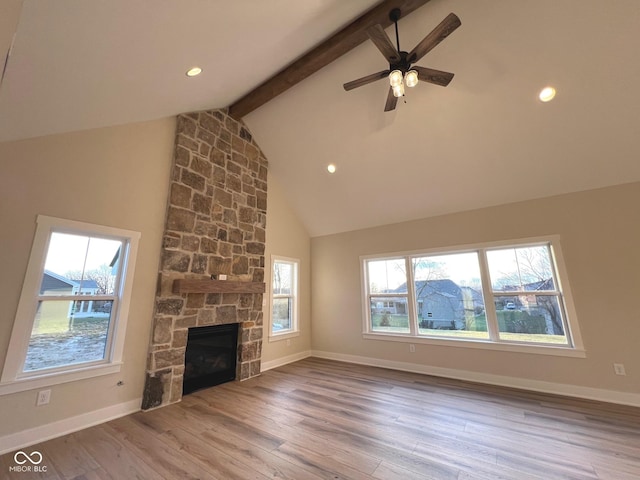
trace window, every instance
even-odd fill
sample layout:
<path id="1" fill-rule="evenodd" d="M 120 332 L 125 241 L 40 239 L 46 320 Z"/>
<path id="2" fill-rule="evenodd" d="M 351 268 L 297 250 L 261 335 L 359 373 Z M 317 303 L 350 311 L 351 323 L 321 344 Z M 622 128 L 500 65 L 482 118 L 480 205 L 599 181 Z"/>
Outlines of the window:
<path id="1" fill-rule="evenodd" d="M 503 346 L 505 350 L 532 349 L 529 347 L 553 347 L 582 351 L 582 345 L 577 325 L 571 322 L 567 311 L 573 311 L 563 272 L 557 238 L 553 238 L 508 245 L 487 245 L 444 252 L 411 253 L 380 258 L 363 257 L 365 308 L 364 334 L 376 339 L 384 335 L 391 340 L 406 338 L 410 341 L 423 340 L 425 344 L 441 341 L 463 340 L 470 346 Z"/>
<path id="2" fill-rule="evenodd" d="M 62 377 L 62 381 L 93 376 L 89 371 L 107 367 L 117 367 L 121 360 L 135 255 L 140 233 L 43 216 L 39 216 L 35 238 L 2 376 L 2 383 L 22 383 L 30 388 L 56 383 L 51 377 Z M 112 373 L 115 368 L 108 368 L 103 373 Z M 0 390 L 20 391 L 18 387 Z M 85 372 L 80 376 L 72 374 L 80 371 Z M 42 378 L 50 379 L 43 383 Z"/>
<path id="3" fill-rule="evenodd" d="M 297 299 L 298 291 L 298 276 L 299 260 L 273 256 L 272 259 L 271 322 L 270 337 L 286 338 L 298 334 L 299 330 L 298 325 L 298 303 Z"/>
<path id="4" fill-rule="evenodd" d="M 419 335 L 450 336 L 465 338 L 489 339 L 486 322 L 478 320 L 478 316 L 483 310 L 483 291 L 480 279 L 478 252 L 466 252 L 441 255 L 420 256 L 411 258 L 413 278 L 413 287 L 418 304 L 418 331 Z"/>
<path id="5" fill-rule="evenodd" d="M 566 315 L 564 312 L 562 296 L 558 286 L 557 276 L 552 265 L 552 255 L 549 244 L 527 247 L 487 250 L 487 257 L 490 280 L 492 301 L 498 320 L 497 324 L 499 337 L 504 340 L 523 341 L 569 345 L 570 341 L 567 331 Z"/>
<path id="6" fill-rule="evenodd" d="M 368 283 L 371 326 L 371 331 L 399 333 L 410 333 L 410 325 L 407 312 L 408 298 L 406 283 L 406 263 L 404 258 L 384 259 L 367 261 L 368 277 Z"/>

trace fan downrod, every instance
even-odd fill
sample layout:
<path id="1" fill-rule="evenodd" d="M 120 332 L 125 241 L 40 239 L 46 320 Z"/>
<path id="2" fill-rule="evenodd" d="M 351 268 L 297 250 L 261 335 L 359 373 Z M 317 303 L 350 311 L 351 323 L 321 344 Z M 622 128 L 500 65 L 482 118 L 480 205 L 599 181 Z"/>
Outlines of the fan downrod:
<path id="1" fill-rule="evenodd" d="M 399 35 L 398 25 L 397 23 L 401 16 L 401 10 L 398 8 L 394 8 L 389 12 L 389 16 L 390 20 L 394 22 L 395 27 L 396 39 L 396 48 L 400 58 L 398 62 L 392 63 L 390 64 L 389 68 L 391 71 L 396 70 L 400 70 L 404 74 L 409 70 L 410 64 L 407 60 L 408 56 L 408 52 L 400 50 Z"/>
<path id="2" fill-rule="evenodd" d="M 390 11 L 389 16 L 390 20 L 394 22 L 395 27 L 396 41 L 396 48 L 399 53 L 400 51 L 399 34 L 398 25 L 397 23 L 401 15 L 401 11 L 399 8 L 395 8 Z"/>

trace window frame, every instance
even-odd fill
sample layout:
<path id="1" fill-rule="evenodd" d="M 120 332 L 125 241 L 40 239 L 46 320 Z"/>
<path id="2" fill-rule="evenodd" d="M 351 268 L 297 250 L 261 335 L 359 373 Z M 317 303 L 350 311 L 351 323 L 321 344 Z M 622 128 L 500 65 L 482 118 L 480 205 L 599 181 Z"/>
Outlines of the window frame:
<path id="1" fill-rule="evenodd" d="M 398 254 L 393 255 L 388 255 L 371 257 L 362 262 L 362 267 L 364 276 L 362 281 L 366 282 L 363 286 L 365 293 L 364 308 L 368 318 L 365 321 L 365 329 L 368 328 L 370 333 L 381 334 L 381 332 L 374 332 L 370 316 L 370 307 L 372 300 L 378 298 L 382 299 L 397 298 L 402 299 L 406 302 L 407 308 L 407 313 L 409 316 L 409 333 L 402 333 L 398 332 L 397 335 L 409 335 L 413 336 L 418 333 L 412 321 L 410 312 L 413 307 L 409 297 L 413 295 L 412 289 L 408 288 L 406 293 L 393 293 L 389 292 L 379 293 L 368 293 L 368 272 L 366 260 L 384 261 L 395 260 L 404 260 L 405 266 L 405 280 L 409 285 L 409 274 L 406 273 L 410 267 L 410 260 L 408 256 Z"/>
<path id="2" fill-rule="evenodd" d="M 124 345 L 137 251 L 140 233 L 128 230 L 42 215 L 37 215 L 36 229 L 8 348 L 0 380 L 0 395 L 18 392 L 117 372 L 121 369 Z M 38 302 L 43 299 L 60 297 L 39 294 L 50 240 L 52 233 L 63 233 L 113 239 L 122 241 L 124 247 L 120 257 L 119 276 L 114 295 L 67 295 L 64 300 L 114 300 L 111 309 L 111 322 L 105 348 L 105 357 L 101 360 L 27 372 L 23 371 L 36 313 Z"/>
<path id="3" fill-rule="evenodd" d="M 409 251 L 360 256 L 361 270 L 362 314 L 362 334 L 365 339 L 459 347 L 574 357 L 587 357 L 582 340 L 562 254 L 559 235 L 548 236 L 529 238 Z M 370 299 L 367 265 L 369 261 L 405 258 L 407 267 L 406 274 L 407 285 L 413 285 L 413 273 L 410 263 L 413 258 L 424 256 L 434 256 L 470 252 L 477 252 L 481 278 L 489 338 L 485 339 L 444 337 L 419 334 L 417 326 L 416 302 L 414 288 L 408 288 L 407 298 L 410 333 L 381 332 L 372 330 L 369 305 Z M 494 292 L 491 283 L 486 252 L 490 250 L 530 247 L 548 245 L 555 276 L 557 291 L 545 291 L 541 293 L 558 294 L 561 299 L 560 306 L 563 315 L 567 344 L 555 344 L 547 343 L 511 341 L 499 338 L 497 318 L 494 301 L 494 296 L 517 296 L 515 292 Z"/>
<path id="4" fill-rule="evenodd" d="M 300 259 L 276 255 L 271 255 L 271 279 L 269 288 L 270 294 L 269 317 L 269 341 L 276 341 L 299 336 L 300 332 L 299 325 L 299 279 Z M 291 298 L 292 305 L 291 308 L 291 328 L 289 329 L 274 332 L 273 328 L 274 310 L 274 300 L 278 298 Z M 282 294 L 275 294 L 273 289 L 275 266 L 276 263 L 285 263 L 293 266 L 292 279 L 292 292 L 290 295 Z"/>

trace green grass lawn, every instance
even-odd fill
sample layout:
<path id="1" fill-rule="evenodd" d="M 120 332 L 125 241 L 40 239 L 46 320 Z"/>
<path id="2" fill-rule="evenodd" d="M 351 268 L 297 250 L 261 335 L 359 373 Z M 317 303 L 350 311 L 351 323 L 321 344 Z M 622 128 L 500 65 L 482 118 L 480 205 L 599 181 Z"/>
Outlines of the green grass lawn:
<path id="1" fill-rule="evenodd" d="M 372 325 L 376 328 L 386 328 L 390 327 L 399 328 L 409 329 L 409 320 L 408 315 L 394 314 L 389 314 L 385 315 L 381 314 L 372 314 Z M 386 315 L 389 325 L 380 325 Z"/>
<path id="2" fill-rule="evenodd" d="M 43 320 L 35 324 L 32 334 L 36 335 L 47 334 L 64 334 L 68 332 L 70 325 L 69 318 L 65 315 L 61 315 L 57 316 L 50 316 Z M 74 318 L 72 323 L 73 329 L 79 329 L 83 330 L 102 323 L 108 324 L 109 320 L 109 316 L 100 316 L 98 317 L 90 317 Z"/>
<path id="3" fill-rule="evenodd" d="M 483 315 L 476 317 L 476 327 L 480 329 L 484 328 L 485 330 L 447 330 L 418 328 L 419 335 L 434 337 L 465 338 L 469 339 L 488 340 L 489 336 L 486 330 L 486 323 Z M 561 335 L 554 335 L 539 333 L 520 333 L 500 332 L 500 339 L 505 341 L 516 342 L 562 344 L 566 345 L 567 341 L 565 337 Z M 400 333 L 408 333 L 410 332 L 408 315 L 403 315 L 391 314 L 387 316 L 389 325 L 385 326 L 380 325 L 383 315 L 381 314 L 372 314 L 372 331 L 377 332 Z"/>

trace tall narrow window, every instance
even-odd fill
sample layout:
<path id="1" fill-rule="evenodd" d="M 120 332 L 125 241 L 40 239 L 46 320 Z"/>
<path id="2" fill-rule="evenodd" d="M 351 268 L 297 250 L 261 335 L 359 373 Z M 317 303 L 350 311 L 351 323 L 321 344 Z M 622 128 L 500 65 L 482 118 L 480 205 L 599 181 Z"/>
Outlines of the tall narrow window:
<path id="1" fill-rule="evenodd" d="M 139 233 L 49 217 L 40 216 L 8 352 L 1 382 L 12 382 L 71 372 L 81 369 L 109 365 L 120 361 L 132 276 L 133 262 Z"/>
<path id="2" fill-rule="evenodd" d="M 405 258 L 393 258 L 389 259 L 372 260 L 367 262 L 366 269 L 368 292 L 368 302 L 370 323 L 369 328 L 374 332 L 399 333 L 410 333 L 410 327 L 408 305 L 408 296 L 406 266 Z"/>
<path id="3" fill-rule="evenodd" d="M 40 288 L 36 295 L 37 305 L 22 374 L 57 368 L 62 368 L 76 364 L 104 361 L 107 356 L 114 325 L 112 317 L 117 307 L 117 296 L 121 275 L 120 252 L 127 247 L 124 240 L 78 234 L 64 233 L 53 231 L 50 236 Z"/>
<path id="4" fill-rule="evenodd" d="M 298 276 L 299 260 L 273 256 L 272 261 L 271 318 L 271 330 L 270 334 L 272 337 L 296 333 L 299 331 L 298 322 Z"/>

